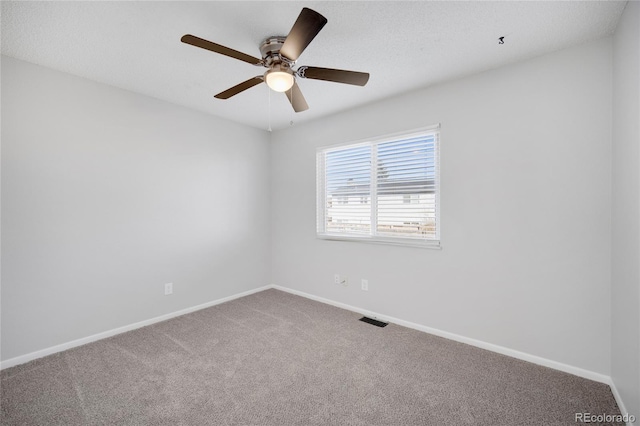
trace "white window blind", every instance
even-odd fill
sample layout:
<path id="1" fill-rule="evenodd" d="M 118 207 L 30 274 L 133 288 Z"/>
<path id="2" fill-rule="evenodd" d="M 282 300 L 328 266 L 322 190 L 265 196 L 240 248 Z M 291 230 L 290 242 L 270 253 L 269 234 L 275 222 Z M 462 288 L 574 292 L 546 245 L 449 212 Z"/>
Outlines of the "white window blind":
<path id="1" fill-rule="evenodd" d="M 405 244 L 410 243 L 435 246 L 439 244 L 439 126 L 402 135 L 354 144 L 319 149 L 317 153 L 317 193 L 318 197 L 317 230 L 319 237 Z"/>

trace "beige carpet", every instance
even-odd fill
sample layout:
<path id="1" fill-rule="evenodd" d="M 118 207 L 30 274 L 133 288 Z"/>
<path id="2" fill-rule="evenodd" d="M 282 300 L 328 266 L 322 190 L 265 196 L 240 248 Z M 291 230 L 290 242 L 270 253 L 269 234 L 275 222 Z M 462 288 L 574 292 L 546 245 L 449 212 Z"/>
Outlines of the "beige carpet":
<path id="1" fill-rule="evenodd" d="M 1 371 L 1 425 L 15 425 L 408 425 L 575 425 L 575 413 L 620 414 L 609 386 L 392 324 L 383 329 L 357 320 L 361 315 L 276 290 L 268 290 L 259 293 Z"/>

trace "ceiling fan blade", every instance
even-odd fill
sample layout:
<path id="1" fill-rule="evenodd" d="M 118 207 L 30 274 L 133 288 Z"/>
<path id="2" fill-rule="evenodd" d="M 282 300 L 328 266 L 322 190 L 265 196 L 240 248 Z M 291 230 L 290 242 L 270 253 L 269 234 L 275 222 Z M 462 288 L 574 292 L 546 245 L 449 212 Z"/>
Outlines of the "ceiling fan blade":
<path id="1" fill-rule="evenodd" d="M 297 70 L 297 75 L 303 78 L 322 80 L 341 83 L 362 86 L 367 84 L 369 77 L 369 73 L 335 69 L 303 66 Z"/>
<path id="2" fill-rule="evenodd" d="M 264 81 L 263 76 L 256 76 L 226 90 L 215 95 L 214 97 L 220 99 L 227 99 L 244 91 L 254 86 L 263 82 Z"/>
<path id="3" fill-rule="evenodd" d="M 286 91 L 285 93 L 291 104 L 295 112 L 301 112 L 306 110 L 309 108 L 307 103 L 299 87 L 295 81 L 290 90 Z"/>
<path id="4" fill-rule="evenodd" d="M 259 65 L 263 62 L 259 59 L 241 52 L 232 49 L 203 39 L 189 34 L 186 34 L 181 39 L 182 42 L 188 44 L 205 49 L 255 65 Z"/>
<path id="5" fill-rule="evenodd" d="M 327 22 L 326 18 L 320 14 L 308 8 L 303 8 L 301 12 L 293 26 L 280 50 L 280 54 L 293 61 L 296 61 L 300 55 L 320 31 Z"/>

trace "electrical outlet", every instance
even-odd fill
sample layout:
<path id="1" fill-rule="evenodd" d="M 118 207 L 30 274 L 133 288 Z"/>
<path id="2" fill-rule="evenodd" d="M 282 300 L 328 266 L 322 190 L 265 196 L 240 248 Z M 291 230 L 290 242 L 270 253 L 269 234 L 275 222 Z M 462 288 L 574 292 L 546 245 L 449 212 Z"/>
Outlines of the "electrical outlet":
<path id="1" fill-rule="evenodd" d="M 339 274 L 335 274 L 334 277 L 334 284 L 340 284 L 341 282 L 340 276 Z"/>
<path id="2" fill-rule="evenodd" d="M 361 289 L 364 291 L 368 291 L 368 280 L 366 279 L 362 279 L 361 282 Z"/>
<path id="3" fill-rule="evenodd" d="M 164 286 L 164 295 L 171 295 L 173 292 L 173 283 L 166 283 Z"/>

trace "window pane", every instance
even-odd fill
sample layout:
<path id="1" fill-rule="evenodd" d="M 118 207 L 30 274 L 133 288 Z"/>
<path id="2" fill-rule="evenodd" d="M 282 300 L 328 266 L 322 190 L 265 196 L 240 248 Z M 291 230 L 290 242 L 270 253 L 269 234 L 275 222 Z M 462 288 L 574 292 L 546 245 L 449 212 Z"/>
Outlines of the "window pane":
<path id="1" fill-rule="evenodd" d="M 377 235 L 383 236 L 426 239 L 436 239 L 435 154 L 435 135 L 430 135 L 381 143 L 377 145 Z"/>
<path id="2" fill-rule="evenodd" d="M 355 234 L 370 234 L 371 230 L 370 184 L 371 178 L 371 146 L 358 146 L 350 148 L 330 151 L 325 153 L 326 181 L 326 195 L 325 232 L 330 233 Z"/>

